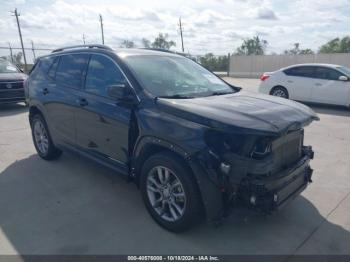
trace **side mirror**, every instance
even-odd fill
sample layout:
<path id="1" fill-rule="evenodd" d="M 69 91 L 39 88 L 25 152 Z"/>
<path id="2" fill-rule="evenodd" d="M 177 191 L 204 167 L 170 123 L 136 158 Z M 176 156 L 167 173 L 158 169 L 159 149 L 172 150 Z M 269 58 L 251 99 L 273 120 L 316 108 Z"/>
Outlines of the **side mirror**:
<path id="1" fill-rule="evenodd" d="M 347 81 L 350 79 L 347 77 L 342 75 L 342 76 L 339 77 L 339 80 L 342 81 Z"/>
<path id="2" fill-rule="evenodd" d="M 125 82 L 120 82 L 122 83 L 118 83 L 108 86 L 107 89 L 107 94 L 111 97 L 117 100 L 120 102 L 132 103 L 135 99 L 134 100 L 134 95 L 132 91 L 131 92 L 131 87 Z"/>

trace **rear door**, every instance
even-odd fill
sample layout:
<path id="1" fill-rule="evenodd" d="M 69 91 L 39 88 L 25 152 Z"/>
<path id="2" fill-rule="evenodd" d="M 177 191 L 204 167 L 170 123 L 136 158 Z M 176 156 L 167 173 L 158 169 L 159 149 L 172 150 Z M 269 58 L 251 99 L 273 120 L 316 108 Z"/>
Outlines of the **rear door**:
<path id="1" fill-rule="evenodd" d="M 324 67 L 318 66 L 320 67 L 316 67 L 312 93 L 312 101 L 316 102 L 348 106 L 349 102 L 348 101 L 350 90 L 350 81 L 343 81 L 339 80 L 340 76 L 344 75 L 344 74 L 332 68 Z"/>
<path id="2" fill-rule="evenodd" d="M 79 95 L 82 90 L 83 80 L 85 76 L 89 55 L 85 54 L 65 54 L 56 59 L 48 72 L 48 78 L 51 80 L 47 82 L 47 86 L 43 88 L 42 92 L 47 98 L 45 106 L 50 124 L 50 130 L 52 133 L 56 142 L 65 144 L 74 145 L 76 142 L 76 135 L 75 118 L 74 114 L 75 108 L 79 106 L 79 100 L 78 102 Z"/>
<path id="3" fill-rule="evenodd" d="M 126 80 L 120 69 L 114 60 L 102 54 L 92 54 L 90 59 L 86 77 L 84 94 L 79 97 L 80 100 L 86 102 L 76 110 L 77 136 L 77 140 L 80 147 L 86 152 L 100 158 L 107 159 L 115 162 L 123 167 L 127 161 L 128 157 L 128 139 L 129 125 L 131 114 L 131 109 L 125 106 L 119 105 L 116 100 L 110 97 L 107 93 L 107 88 L 112 85 L 119 85 L 126 82 Z"/>
<path id="4" fill-rule="evenodd" d="M 284 70 L 286 76 L 284 80 L 284 84 L 287 88 L 291 99 L 303 101 L 311 101 L 311 97 L 313 85 L 314 69 L 316 68 L 312 66 L 298 66 Z"/>

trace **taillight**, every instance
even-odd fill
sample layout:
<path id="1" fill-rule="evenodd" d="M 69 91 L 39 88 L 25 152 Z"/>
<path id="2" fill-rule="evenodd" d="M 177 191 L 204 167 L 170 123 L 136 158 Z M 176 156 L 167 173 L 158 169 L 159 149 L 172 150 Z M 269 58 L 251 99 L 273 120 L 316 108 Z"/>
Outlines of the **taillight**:
<path id="1" fill-rule="evenodd" d="M 269 75 L 264 74 L 260 76 L 260 80 L 263 81 L 267 80 L 270 76 L 271 75 Z"/>

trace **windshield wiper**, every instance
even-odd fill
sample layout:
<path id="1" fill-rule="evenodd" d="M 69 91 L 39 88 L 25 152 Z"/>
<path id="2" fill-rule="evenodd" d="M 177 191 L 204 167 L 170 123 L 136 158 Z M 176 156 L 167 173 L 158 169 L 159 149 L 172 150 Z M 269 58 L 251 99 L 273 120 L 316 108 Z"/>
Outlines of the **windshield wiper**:
<path id="1" fill-rule="evenodd" d="M 176 94 L 174 95 L 162 96 L 158 96 L 158 98 L 166 98 L 181 99 L 189 99 L 194 98 L 193 96 L 189 96 L 185 95 Z"/>
<path id="2" fill-rule="evenodd" d="M 216 91 L 218 92 L 214 92 L 210 94 L 210 96 L 214 96 L 221 95 L 231 94 L 235 92 L 229 91 L 230 92 L 226 92 L 220 91 L 222 92 Z"/>

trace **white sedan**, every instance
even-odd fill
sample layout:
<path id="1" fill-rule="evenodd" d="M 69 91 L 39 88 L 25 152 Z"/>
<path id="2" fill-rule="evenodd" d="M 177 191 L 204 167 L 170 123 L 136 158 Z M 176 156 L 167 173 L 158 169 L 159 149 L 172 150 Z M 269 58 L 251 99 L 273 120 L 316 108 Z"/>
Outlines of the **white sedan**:
<path id="1" fill-rule="evenodd" d="M 350 107 L 350 69 L 344 66 L 328 64 L 317 64 L 300 64 L 287 67 L 273 72 L 265 73 L 260 77 L 261 83 L 259 88 L 259 92 L 290 99 L 301 101 L 339 105 Z"/>

